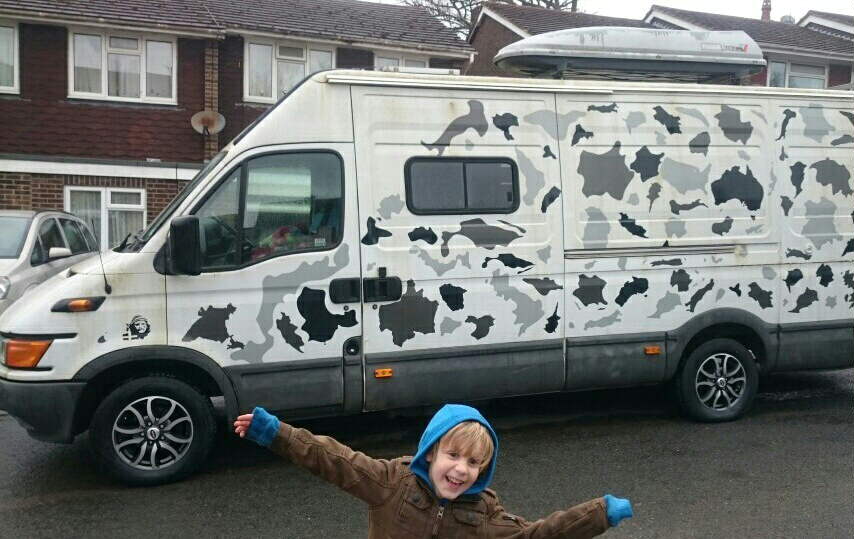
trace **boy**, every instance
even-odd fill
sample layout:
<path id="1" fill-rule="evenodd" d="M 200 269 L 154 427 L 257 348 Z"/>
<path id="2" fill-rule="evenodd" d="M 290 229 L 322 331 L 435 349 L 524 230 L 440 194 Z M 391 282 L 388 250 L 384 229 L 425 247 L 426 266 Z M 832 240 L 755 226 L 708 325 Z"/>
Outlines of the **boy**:
<path id="1" fill-rule="evenodd" d="M 257 407 L 252 413 L 239 416 L 234 424 L 236 433 L 273 450 L 369 504 L 369 539 L 385 539 L 444 537 L 467 538 L 586 538 L 598 535 L 633 514 L 629 501 L 606 495 L 532 523 L 505 512 L 494 492 L 486 488 L 493 477 L 498 449 L 498 439 L 491 426 L 476 409 L 467 406 L 448 404 L 434 415 L 422 436 L 415 456 L 387 460 L 373 459 L 328 437 L 314 435 L 303 429 L 296 429 Z"/>

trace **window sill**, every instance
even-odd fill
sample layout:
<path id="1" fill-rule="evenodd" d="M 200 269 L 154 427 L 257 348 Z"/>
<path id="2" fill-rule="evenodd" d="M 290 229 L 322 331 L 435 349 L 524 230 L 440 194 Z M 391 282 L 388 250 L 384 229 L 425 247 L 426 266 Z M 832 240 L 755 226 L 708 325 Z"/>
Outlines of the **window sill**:
<path id="1" fill-rule="evenodd" d="M 156 106 L 174 107 L 178 105 L 177 100 L 160 99 L 162 100 L 109 97 L 95 95 L 79 94 L 70 93 L 67 97 L 70 100 L 82 100 L 94 102 L 118 104 Z"/>
<path id="2" fill-rule="evenodd" d="M 181 107 L 176 103 L 165 103 L 147 102 L 133 101 L 109 100 L 87 97 L 68 96 L 66 102 L 79 105 L 89 105 L 128 108 L 133 108 L 149 110 L 156 109 L 168 110 L 172 111 L 185 110 Z"/>

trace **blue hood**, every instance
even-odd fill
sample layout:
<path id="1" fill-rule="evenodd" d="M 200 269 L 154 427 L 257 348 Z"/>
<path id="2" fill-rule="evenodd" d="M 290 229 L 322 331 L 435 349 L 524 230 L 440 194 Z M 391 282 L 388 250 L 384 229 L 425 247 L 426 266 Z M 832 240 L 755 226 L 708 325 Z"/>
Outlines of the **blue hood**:
<path id="1" fill-rule="evenodd" d="M 494 451 L 490 462 L 485 470 L 464 494 L 476 494 L 487 488 L 491 481 L 494 473 L 498 454 L 498 438 L 488 421 L 474 408 L 465 405 L 447 404 L 440 409 L 432 418 L 421 437 L 417 452 L 410 465 L 411 470 L 435 491 L 429 476 L 429 464 L 426 457 L 433 445 L 446 433 L 458 424 L 464 421 L 477 421 L 486 427 L 492 438 L 494 446 Z"/>

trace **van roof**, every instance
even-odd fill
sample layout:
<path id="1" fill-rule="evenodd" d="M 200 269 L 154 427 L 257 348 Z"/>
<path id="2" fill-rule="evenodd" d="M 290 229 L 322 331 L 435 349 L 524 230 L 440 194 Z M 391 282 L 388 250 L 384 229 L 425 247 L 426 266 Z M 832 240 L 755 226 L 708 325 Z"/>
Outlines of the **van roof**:
<path id="1" fill-rule="evenodd" d="M 392 86 L 417 88 L 466 89 L 505 91 L 519 91 L 609 95 L 619 91 L 628 92 L 699 94 L 719 94 L 771 96 L 794 98 L 834 98 L 851 100 L 854 95 L 851 91 L 784 88 L 772 87 L 677 83 L 671 82 L 653 82 L 520 78 L 403 73 L 335 69 L 316 73 L 310 79 L 320 83 L 374 86 Z"/>

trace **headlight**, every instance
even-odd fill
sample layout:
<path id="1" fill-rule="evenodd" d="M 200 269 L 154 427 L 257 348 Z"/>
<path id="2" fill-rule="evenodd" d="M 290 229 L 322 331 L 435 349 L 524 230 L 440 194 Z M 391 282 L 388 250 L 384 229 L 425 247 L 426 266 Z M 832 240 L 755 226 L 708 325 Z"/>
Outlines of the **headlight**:
<path id="1" fill-rule="evenodd" d="M 0 300 L 5 299 L 11 287 L 11 282 L 9 278 L 5 276 L 0 277 Z"/>

